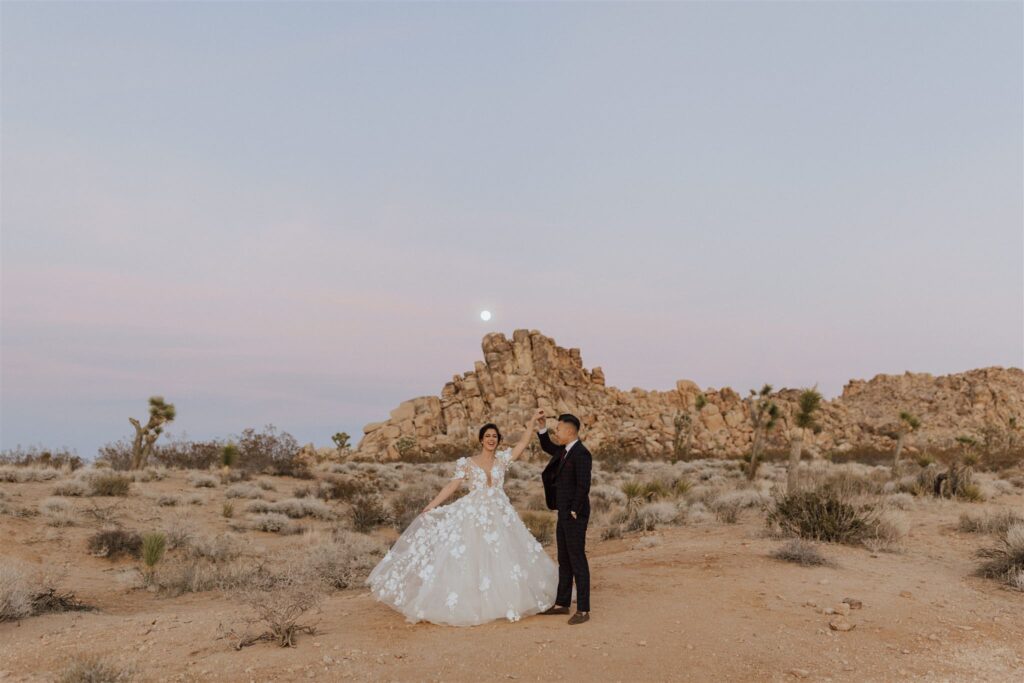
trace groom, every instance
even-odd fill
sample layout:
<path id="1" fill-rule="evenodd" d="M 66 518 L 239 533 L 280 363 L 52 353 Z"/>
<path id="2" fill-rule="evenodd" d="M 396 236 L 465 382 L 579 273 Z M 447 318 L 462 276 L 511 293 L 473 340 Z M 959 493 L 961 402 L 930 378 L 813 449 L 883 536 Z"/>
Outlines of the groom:
<path id="1" fill-rule="evenodd" d="M 572 587 L 575 580 L 577 597 L 577 612 L 567 621 L 571 626 L 589 621 L 590 575 L 585 550 L 586 532 L 590 514 L 589 491 L 591 483 L 592 458 L 590 452 L 579 440 L 580 420 L 571 414 L 563 414 L 558 417 L 554 441 L 549 437 L 543 410 L 538 410 L 535 415 L 541 448 L 553 457 L 541 473 L 548 509 L 558 510 L 556 531 L 559 578 L 555 604 L 542 614 L 568 614 L 570 610 Z"/>

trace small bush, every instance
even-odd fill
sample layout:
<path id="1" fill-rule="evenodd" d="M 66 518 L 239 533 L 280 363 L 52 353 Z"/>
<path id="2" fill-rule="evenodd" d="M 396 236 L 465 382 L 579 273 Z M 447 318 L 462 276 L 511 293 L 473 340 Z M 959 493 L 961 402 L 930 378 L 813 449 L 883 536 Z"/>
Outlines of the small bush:
<path id="1" fill-rule="evenodd" d="M 404 531 L 421 512 L 436 496 L 439 487 L 429 486 L 425 484 L 417 484 L 409 487 L 391 500 L 389 506 L 391 523 L 400 531 Z"/>
<path id="2" fill-rule="evenodd" d="M 556 516 L 552 513 L 547 514 L 540 512 L 527 511 L 522 514 L 522 521 L 540 544 L 545 545 L 550 543 L 554 537 L 556 522 Z"/>
<path id="3" fill-rule="evenodd" d="M 17 483 L 32 483 L 53 480 L 59 476 L 59 471 L 51 468 L 21 467 L 13 466 L 0 467 L 0 482 Z"/>
<path id="4" fill-rule="evenodd" d="M 823 556 L 815 545 L 800 538 L 791 540 L 770 554 L 773 558 L 806 566 L 826 566 L 832 563 Z"/>
<path id="5" fill-rule="evenodd" d="M 143 535 L 142 542 L 142 559 L 147 568 L 151 571 L 162 558 L 164 554 L 167 544 L 167 537 L 162 533 L 154 532 Z"/>
<path id="6" fill-rule="evenodd" d="M 131 481 L 128 477 L 112 473 L 104 473 L 93 477 L 90 481 L 91 490 L 90 495 L 95 496 L 128 496 Z"/>
<path id="7" fill-rule="evenodd" d="M 51 497 L 46 499 L 39 504 L 39 512 L 47 518 L 47 522 L 50 526 L 59 527 L 72 526 L 75 522 L 75 512 L 73 504 L 69 501 L 59 498 L 55 498 Z"/>
<path id="8" fill-rule="evenodd" d="M 976 571 L 979 576 L 1000 580 L 1007 586 L 1016 590 L 1024 590 L 1024 538 L 1024 523 L 1019 522 L 1011 525 L 1001 534 L 998 540 L 998 545 L 978 550 L 977 555 L 986 560 Z"/>
<path id="9" fill-rule="evenodd" d="M 1002 534 L 1014 524 L 1019 523 L 1024 523 L 1024 517 L 1019 516 L 1016 512 L 1005 508 L 994 512 L 984 512 L 976 514 L 970 513 L 961 514 L 958 527 L 961 532 L 969 533 Z"/>
<path id="10" fill-rule="evenodd" d="M 106 529 L 98 532 L 89 538 L 87 544 L 90 554 L 99 557 L 106 557 L 110 560 L 122 555 L 126 555 L 137 559 L 141 556 L 142 544 L 142 538 L 138 533 L 122 529 Z"/>
<path id="11" fill-rule="evenodd" d="M 659 524 L 663 525 L 675 523 L 679 512 L 671 502 L 655 502 L 645 504 L 637 508 L 627 521 L 627 531 L 650 531 L 655 529 Z"/>
<path id="12" fill-rule="evenodd" d="M 276 488 L 273 482 L 266 480 L 261 479 L 256 482 L 257 486 L 259 486 L 262 490 L 267 491 L 276 491 Z"/>
<path id="13" fill-rule="evenodd" d="M 296 524 L 287 516 L 279 513 L 268 512 L 256 515 L 251 519 L 251 528 L 262 531 L 287 535 L 296 534 L 302 532 L 302 527 Z"/>
<path id="14" fill-rule="evenodd" d="M 311 572 L 328 586 L 338 589 L 343 589 L 360 586 L 386 551 L 386 545 L 368 536 L 343 530 L 337 530 L 331 540 L 318 542 L 310 548 L 307 554 L 305 564 Z"/>
<path id="15" fill-rule="evenodd" d="M 901 548 L 904 540 L 909 532 L 909 523 L 901 513 L 891 510 L 881 510 L 872 521 L 870 530 L 863 540 L 865 547 L 875 552 L 879 551 L 896 552 Z"/>
<path id="16" fill-rule="evenodd" d="M 4 563 L 0 565 L 0 622 L 18 620 L 32 614 L 32 591 L 28 577 L 20 568 L 12 564 Z"/>
<path id="17" fill-rule="evenodd" d="M 54 488 L 54 495 L 58 496 L 75 497 L 87 496 L 90 492 L 90 486 L 85 482 L 78 478 L 73 478 L 57 483 Z"/>
<path id="18" fill-rule="evenodd" d="M 188 482 L 193 486 L 199 488 L 216 488 L 219 483 L 219 478 L 211 474 L 201 473 L 191 473 L 188 478 Z"/>
<path id="19" fill-rule="evenodd" d="M 157 502 L 158 506 L 164 506 L 168 507 L 173 506 L 177 506 L 180 501 L 180 497 L 173 495 L 162 495 L 157 498 Z"/>
<path id="20" fill-rule="evenodd" d="M 362 495 L 352 499 L 350 514 L 354 529 L 359 532 L 365 532 L 388 522 L 388 514 L 379 495 Z"/>
<path id="21" fill-rule="evenodd" d="M 234 514 L 234 506 L 233 502 L 229 501 L 225 501 L 222 506 L 222 516 L 226 518 L 233 518 Z"/>
<path id="22" fill-rule="evenodd" d="M 262 498 L 263 492 L 259 487 L 248 483 L 236 483 L 227 488 L 225 492 L 226 498 L 239 498 L 258 499 Z"/>
<path id="23" fill-rule="evenodd" d="M 322 581 L 301 567 L 291 567 L 276 575 L 262 574 L 231 592 L 234 598 L 251 609 L 254 615 L 247 620 L 248 624 L 261 624 L 264 630 L 258 634 L 230 632 L 236 641 L 234 646 L 237 650 L 263 640 L 272 641 L 282 647 L 293 647 L 295 636 L 301 632 L 312 634 L 316 632 L 315 625 L 299 623 L 302 617 L 321 602 L 324 596 Z"/>
<path id="24" fill-rule="evenodd" d="M 768 513 L 766 521 L 769 526 L 777 526 L 783 533 L 813 540 L 853 544 L 859 543 L 871 532 L 875 517 L 870 510 L 859 509 L 839 498 L 832 489 L 820 489 L 789 493 L 777 500 L 774 508 Z"/>
<path id="25" fill-rule="evenodd" d="M 64 667 L 56 679 L 57 683 L 128 683 L 135 675 L 133 667 L 123 665 L 112 660 L 95 654 L 82 654 L 71 659 Z"/>

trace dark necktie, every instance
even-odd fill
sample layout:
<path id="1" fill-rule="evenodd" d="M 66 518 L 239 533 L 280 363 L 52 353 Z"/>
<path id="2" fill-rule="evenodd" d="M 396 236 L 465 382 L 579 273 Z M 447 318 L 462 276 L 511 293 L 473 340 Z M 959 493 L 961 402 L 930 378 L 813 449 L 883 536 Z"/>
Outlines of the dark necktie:
<path id="1" fill-rule="evenodd" d="M 560 464 L 564 463 L 565 460 L 568 452 L 566 448 L 562 446 L 562 452 L 560 458 Z"/>

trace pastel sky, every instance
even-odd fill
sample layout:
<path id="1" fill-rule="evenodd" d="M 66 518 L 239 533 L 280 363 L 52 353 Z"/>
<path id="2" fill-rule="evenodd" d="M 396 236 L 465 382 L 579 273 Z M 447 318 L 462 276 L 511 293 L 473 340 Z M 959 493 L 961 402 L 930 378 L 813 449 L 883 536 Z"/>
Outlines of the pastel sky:
<path id="1" fill-rule="evenodd" d="M 471 369 L 485 332 L 536 328 L 566 347 L 580 347 L 586 367 L 602 366 L 611 386 L 667 389 L 684 377 L 706 387 L 810 386 L 834 397 L 849 379 L 909 371 L 943 374 L 991 365 L 1024 366 L 1024 55 L 1021 2 L 611 3 L 2 3 L 2 353 L 0 445 L 67 446 L 90 458 L 101 444 L 130 435 L 129 416 L 144 417 L 148 396 L 160 393 L 179 408 L 172 434 L 218 438 L 269 423 L 322 446 L 340 429 L 356 436 L 405 398 L 438 393 L 451 375 Z"/>

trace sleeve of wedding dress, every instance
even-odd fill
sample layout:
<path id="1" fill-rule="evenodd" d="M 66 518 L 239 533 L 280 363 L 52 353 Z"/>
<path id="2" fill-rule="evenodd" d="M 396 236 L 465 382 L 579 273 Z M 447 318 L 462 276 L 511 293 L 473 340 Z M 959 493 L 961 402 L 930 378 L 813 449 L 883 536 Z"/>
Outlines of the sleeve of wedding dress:
<path id="1" fill-rule="evenodd" d="M 456 460 L 454 473 L 451 478 L 453 480 L 458 480 L 465 479 L 467 474 L 467 461 L 466 457 L 461 457 Z"/>
<path id="2" fill-rule="evenodd" d="M 497 457 L 501 462 L 503 467 L 507 468 L 509 465 L 512 453 L 512 448 L 507 448 L 497 453 Z"/>

